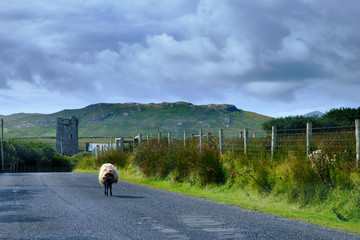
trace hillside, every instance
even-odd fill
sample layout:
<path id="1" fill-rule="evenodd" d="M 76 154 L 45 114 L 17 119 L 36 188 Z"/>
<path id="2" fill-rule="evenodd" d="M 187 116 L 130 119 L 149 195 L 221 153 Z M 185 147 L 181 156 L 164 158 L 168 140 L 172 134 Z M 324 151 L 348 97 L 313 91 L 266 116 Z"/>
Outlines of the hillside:
<path id="1" fill-rule="evenodd" d="M 182 134 L 183 131 L 196 132 L 200 129 L 210 132 L 214 132 L 221 128 L 225 130 L 237 130 L 247 128 L 261 129 L 261 124 L 271 118 L 269 117 L 238 109 L 233 105 L 224 104 L 220 105 L 211 104 L 209 105 L 194 105 L 190 103 L 182 102 L 175 103 L 145 104 L 134 103 L 114 104 L 109 104 L 101 103 L 92 105 L 79 109 L 65 110 L 51 114 L 32 114 L 22 113 L 4 116 L 5 126 L 5 132 L 7 137 L 23 138 L 42 137 L 55 137 L 56 133 L 56 117 L 71 118 L 74 114 L 79 120 L 79 137 L 103 137 L 132 136 L 140 133 L 145 134 L 155 134 L 158 130 L 162 132 L 169 132 Z"/>

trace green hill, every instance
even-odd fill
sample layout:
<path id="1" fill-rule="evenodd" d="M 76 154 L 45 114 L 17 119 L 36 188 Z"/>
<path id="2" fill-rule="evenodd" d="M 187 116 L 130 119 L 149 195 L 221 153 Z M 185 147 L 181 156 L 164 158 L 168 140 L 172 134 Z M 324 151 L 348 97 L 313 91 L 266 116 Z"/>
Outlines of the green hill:
<path id="1" fill-rule="evenodd" d="M 217 132 L 219 128 L 231 131 L 236 131 L 245 128 L 261 129 L 261 124 L 271 118 L 269 117 L 238 109 L 233 105 L 224 104 L 220 105 L 194 105 L 190 103 L 182 102 L 175 103 L 145 104 L 134 103 L 114 104 L 107 104 L 103 103 L 91 105 L 81 109 L 64 110 L 53 114 L 30 114 L 22 113 L 5 116 L 3 116 L 5 123 L 5 132 L 7 137 L 22 138 L 45 137 L 55 137 L 56 133 L 56 117 L 69 118 L 76 116 L 79 120 L 79 137 L 102 137 L 133 136 L 140 133 L 145 134 L 156 134 L 158 130 L 165 133 L 170 132 L 174 134 L 182 134 L 184 130 L 190 133 L 197 132 L 201 129 L 207 132 Z"/>

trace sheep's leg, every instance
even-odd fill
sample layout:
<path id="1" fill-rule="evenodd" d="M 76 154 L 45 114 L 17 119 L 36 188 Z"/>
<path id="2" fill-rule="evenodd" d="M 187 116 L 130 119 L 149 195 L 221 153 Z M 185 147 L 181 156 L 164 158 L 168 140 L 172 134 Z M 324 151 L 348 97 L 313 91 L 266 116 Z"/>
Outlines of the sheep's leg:
<path id="1" fill-rule="evenodd" d="M 104 188 L 104 194 L 107 195 L 108 195 L 107 192 L 107 183 L 105 181 Z"/>
<path id="2" fill-rule="evenodd" d="M 110 184 L 109 188 L 110 186 L 110 194 L 112 197 L 112 184 Z"/>

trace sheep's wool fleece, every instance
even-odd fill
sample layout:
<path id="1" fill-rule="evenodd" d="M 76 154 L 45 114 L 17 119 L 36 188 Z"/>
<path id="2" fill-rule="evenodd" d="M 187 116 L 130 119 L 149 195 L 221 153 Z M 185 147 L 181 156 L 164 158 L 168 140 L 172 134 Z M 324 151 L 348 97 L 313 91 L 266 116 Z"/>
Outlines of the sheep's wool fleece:
<path id="1" fill-rule="evenodd" d="M 101 185 L 104 185 L 105 183 L 104 177 L 107 173 L 111 173 L 113 174 L 115 179 L 115 183 L 117 183 L 119 178 L 119 175 L 115 167 L 115 166 L 110 163 L 106 163 L 101 166 L 99 174 L 99 181 Z"/>

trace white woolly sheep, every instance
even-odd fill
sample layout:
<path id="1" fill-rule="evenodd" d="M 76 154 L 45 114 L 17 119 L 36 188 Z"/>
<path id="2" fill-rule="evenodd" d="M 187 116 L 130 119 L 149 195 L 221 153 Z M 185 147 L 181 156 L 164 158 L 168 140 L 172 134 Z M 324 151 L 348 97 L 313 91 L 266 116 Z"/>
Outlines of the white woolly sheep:
<path id="1" fill-rule="evenodd" d="M 104 186 L 105 191 L 104 192 L 106 196 L 108 196 L 109 190 L 110 187 L 110 194 L 112 197 L 112 185 L 113 183 L 117 183 L 119 178 L 119 175 L 115 167 L 115 166 L 110 163 L 106 163 L 101 166 L 99 174 L 99 180 L 100 184 Z"/>

